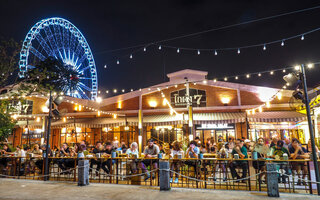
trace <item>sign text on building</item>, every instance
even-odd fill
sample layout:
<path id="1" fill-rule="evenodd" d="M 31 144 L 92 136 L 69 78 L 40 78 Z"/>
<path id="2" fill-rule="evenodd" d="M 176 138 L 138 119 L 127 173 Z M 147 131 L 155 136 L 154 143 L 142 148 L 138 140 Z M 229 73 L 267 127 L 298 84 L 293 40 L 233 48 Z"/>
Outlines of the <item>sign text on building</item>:
<path id="1" fill-rule="evenodd" d="M 190 95 L 189 93 L 189 98 L 187 98 L 186 93 L 186 89 L 182 89 L 182 90 L 175 91 L 170 94 L 171 104 L 174 107 L 186 107 L 188 102 L 192 102 L 192 106 L 195 107 L 206 107 L 206 91 L 202 90 L 194 89 L 189 89 Z"/>

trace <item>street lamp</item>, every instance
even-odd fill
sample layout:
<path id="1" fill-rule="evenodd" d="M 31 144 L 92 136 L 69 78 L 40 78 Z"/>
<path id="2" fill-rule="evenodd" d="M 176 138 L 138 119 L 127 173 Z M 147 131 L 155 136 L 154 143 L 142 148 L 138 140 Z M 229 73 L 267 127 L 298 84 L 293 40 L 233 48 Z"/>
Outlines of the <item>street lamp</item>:
<path id="1" fill-rule="evenodd" d="M 301 84 L 302 85 L 304 94 L 304 98 L 302 92 L 298 91 L 297 91 L 293 94 L 295 98 L 303 99 L 302 100 L 304 104 L 305 104 L 306 108 L 308 123 L 309 130 L 311 142 L 312 152 L 312 158 L 314 165 L 317 184 L 317 192 L 320 197 L 320 180 L 319 169 L 317 159 L 317 155 L 314 136 L 314 131 L 311 116 L 307 87 L 305 71 L 305 67 L 303 63 L 299 68 L 295 67 L 295 69 L 300 71 L 299 76 L 295 76 L 297 75 L 291 73 L 291 75 L 289 74 L 283 77 L 285 81 L 286 81 L 291 85 L 295 85 L 297 90 Z"/>

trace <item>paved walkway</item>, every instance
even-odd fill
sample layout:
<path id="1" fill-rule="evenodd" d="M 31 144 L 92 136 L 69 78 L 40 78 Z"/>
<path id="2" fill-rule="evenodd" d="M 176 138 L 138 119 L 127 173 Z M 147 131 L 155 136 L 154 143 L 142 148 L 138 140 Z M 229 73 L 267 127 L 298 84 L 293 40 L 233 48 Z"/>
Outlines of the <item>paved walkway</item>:
<path id="1" fill-rule="evenodd" d="M 55 199 L 72 200 L 78 199 L 97 200 L 102 199 L 106 200 L 110 199 L 115 200 L 145 200 L 150 199 L 154 200 L 158 199 L 165 200 L 180 200 L 190 199 L 194 200 L 217 199 L 254 200 L 263 199 L 275 199 L 273 198 L 268 198 L 265 193 L 241 191 L 211 190 L 179 189 L 173 189 L 170 191 L 160 192 L 158 187 L 150 187 L 104 184 L 91 184 L 88 186 L 80 187 L 73 183 L 61 182 L 48 182 L 28 180 L 0 179 L 0 200 L 9 200 L 16 199 L 31 200 L 46 199 L 51 200 Z M 316 199 L 320 200 L 318 196 L 294 194 L 286 194 L 282 193 L 280 199 Z"/>

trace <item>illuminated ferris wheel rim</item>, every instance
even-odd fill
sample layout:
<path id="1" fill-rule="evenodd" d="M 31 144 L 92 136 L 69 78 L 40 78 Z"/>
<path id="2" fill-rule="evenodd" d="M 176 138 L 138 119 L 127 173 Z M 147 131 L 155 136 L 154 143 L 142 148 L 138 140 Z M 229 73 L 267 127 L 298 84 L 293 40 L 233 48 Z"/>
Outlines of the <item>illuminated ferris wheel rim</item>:
<path id="1" fill-rule="evenodd" d="M 54 17 L 50 18 L 44 19 L 38 22 L 31 28 L 27 34 L 23 43 L 22 48 L 20 53 L 19 70 L 20 70 L 19 75 L 20 77 L 24 77 L 24 73 L 28 71 L 28 61 L 29 51 L 32 46 L 31 42 L 36 38 L 37 34 L 40 34 L 40 31 L 46 27 L 52 25 L 52 26 L 57 25 L 61 26 L 63 28 L 68 29 L 73 36 L 77 39 L 84 51 L 89 64 L 92 82 L 91 91 L 91 99 L 93 100 L 97 98 L 98 82 L 97 73 L 94 58 L 91 50 L 85 38 L 78 28 L 71 23 L 67 20 L 59 17 Z"/>

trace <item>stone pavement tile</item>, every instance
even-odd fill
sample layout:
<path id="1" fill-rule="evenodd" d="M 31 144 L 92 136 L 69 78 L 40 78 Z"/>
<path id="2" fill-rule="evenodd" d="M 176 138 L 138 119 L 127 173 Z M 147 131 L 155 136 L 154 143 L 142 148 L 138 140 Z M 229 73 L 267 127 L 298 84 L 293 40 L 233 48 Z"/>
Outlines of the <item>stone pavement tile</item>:
<path id="1" fill-rule="evenodd" d="M 67 200 L 83 199 L 92 200 L 98 200 L 102 199 L 107 200 L 122 200 L 126 199 L 135 200 L 154 200 L 158 199 L 165 200 L 182 200 L 190 199 L 194 200 L 219 199 L 250 200 L 269 199 L 264 192 L 256 192 L 224 190 L 185 189 L 175 188 L 170 191 L 164 191 L 160 192 L 158 187 L 136 186 L 104 184 L 90 184 L 89 186 L 79 187 L 75 183 L 65 182 L 54 182 L 48 181 L 48 182 L 28 180 L 6 179 L 0 179 L 0 200 L 14 200 L 12 199 L 21 200 L 39 200 L 37 199 L 46 200 L 56 200 L 60 199 Z M 305 200 L 310 199 L 319 199 L 319 197 L 314 195 L 288 194 L 282 192 L 279 199 L 303 199 Z"/>

